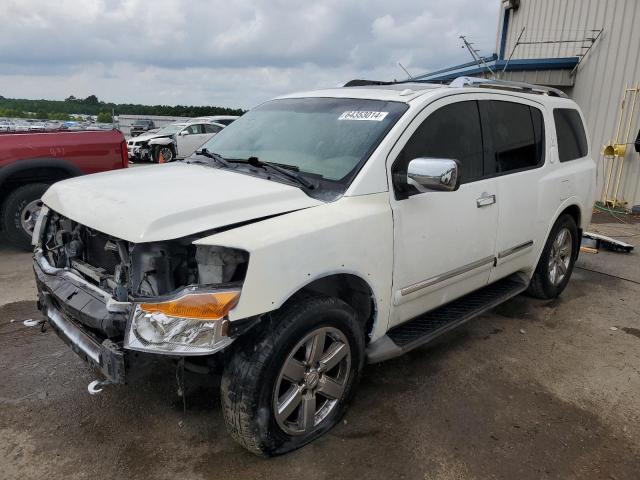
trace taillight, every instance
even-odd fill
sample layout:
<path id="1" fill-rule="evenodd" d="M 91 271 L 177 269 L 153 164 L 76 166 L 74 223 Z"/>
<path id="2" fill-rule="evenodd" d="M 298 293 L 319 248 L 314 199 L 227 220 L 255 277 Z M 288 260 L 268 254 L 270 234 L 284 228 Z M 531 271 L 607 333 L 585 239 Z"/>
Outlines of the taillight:
<path id="1" fill-rule="evenodd" d="M 127 144 L 125 140 L 123 140 L 120 145 L 121 150 L 122 164 L 123 168 L 128 168 L 129 164 L 128 152 L 127 148 Z"/>

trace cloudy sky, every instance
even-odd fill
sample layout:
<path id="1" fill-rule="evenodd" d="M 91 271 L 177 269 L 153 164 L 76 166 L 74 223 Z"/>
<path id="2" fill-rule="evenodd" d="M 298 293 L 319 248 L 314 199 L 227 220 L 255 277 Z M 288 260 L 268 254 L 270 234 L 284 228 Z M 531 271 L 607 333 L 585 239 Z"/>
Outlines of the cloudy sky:
<path id="1" fill-rule="evenodd" d="M 393 79 L 405 77 L 397 62 L 404 64 L 413 75 L 471 59 L 457 36 L 464 33 L 484 55 L 494 52 L 499 0 L 221 0 L 2 0 L 2 28 L 0 32 L 0 95 L 8 97 L 60 99 L 72 95 L 83 97 L 93 94 L 106 101 L 154 104 L 217 105 L 248 108 L 279 94 L 295 91 L 335 86 L 353 78 Z"/>

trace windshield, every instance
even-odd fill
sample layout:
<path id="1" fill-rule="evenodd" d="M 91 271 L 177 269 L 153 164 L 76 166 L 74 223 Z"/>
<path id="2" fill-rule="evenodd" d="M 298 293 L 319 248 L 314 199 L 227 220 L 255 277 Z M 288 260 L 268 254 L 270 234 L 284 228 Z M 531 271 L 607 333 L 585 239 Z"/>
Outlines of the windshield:
<path id="1" fill-rule="evenodd" d="M 174 124 L 163 127 L 155 134 L 162 135 L 171 135 L 176 133 L 181 130 L 184 126 L 185 125 L 172 125 Z"/>
<path id="2" fill-rule="evenodd" d="M 408 107 L 405 103 L 363 99 L 335 98 L 296 98 L 270 101 L 252 110 L 236 120 L 203 146 L 227 159 L 247 159 L 255 156 L 263 162 L 271 162 L 296 167 L 300 173 L 311 174 L 324 180 L 348 184 L 387 132 Z"/>

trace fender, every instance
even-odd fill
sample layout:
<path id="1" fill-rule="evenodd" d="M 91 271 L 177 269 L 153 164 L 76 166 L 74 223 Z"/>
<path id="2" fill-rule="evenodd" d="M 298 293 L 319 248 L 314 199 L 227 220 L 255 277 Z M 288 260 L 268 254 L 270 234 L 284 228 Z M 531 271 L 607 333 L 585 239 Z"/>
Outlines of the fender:
<path id="1" fill-rule="evenodd" d="M 369 292 L 369 295 L 373 303 L 373 326 L 376 326 L 378 321 L 379 305 L 380 301 L 376 294 L 377 292 L 374 288 L 360 272 L 352 269 L 338 269 L 337 268 L 323 271 L 307 277 L 307 278 L 289 289 L 288 293 L 281 297 L 278 302 L 273 304 L 274 309 L 280 308 L 299 292 L 303 290 L 315 282 L 320 280 L 338 275 L 347 275 L 358 278 L 365 285 Z"/>
<path id="2" fill-rule="evenodd" d="M 82 170 L 70 161 L 58 158 L 53 158 L 43 157 L 45 158 L 21 159 L 10 164 L 4 167 L 0 168 L 0 189 L 5 181 L 12 176 L 18 173 L 30 170 L 46 168 L 53 168 L 61 170 L 65 172 L 71 177 L 79 176 L 85 174 Z"/>
<path id="3" fill-rule="evenodd" d="M 343 198 L 338 200 L 225 231 L 197 240 L 195 244 L 211 245 L 241 249 L 249 252 L 249 261 L 240 299 L 237 306 L 228 314 L 232 322 L 278 309 L 294 294 L 310 283 L 322 278 L 336 274 L 347 274 L 358 278 L 368 286 L 374 300 L 376 314 L 371 337 L 372 341 L 387 332 L 391 303 L 393 256 L 393 224 L 388 191 L 383 193 Z"/>

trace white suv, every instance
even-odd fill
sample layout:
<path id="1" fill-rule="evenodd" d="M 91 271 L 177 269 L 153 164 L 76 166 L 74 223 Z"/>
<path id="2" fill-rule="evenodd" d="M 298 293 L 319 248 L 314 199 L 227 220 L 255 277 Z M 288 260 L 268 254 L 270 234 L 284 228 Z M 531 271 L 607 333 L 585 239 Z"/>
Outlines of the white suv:
<path id="1" fill-rule="evenodd" d="M 144 352 L 177 360 L 178 367 L 222 365 L 221 397 L 227 428 L 236 440 L 255 454 L 276 455 L 300 447 L 329 430 L 344 413 L 365 364 L 398 356 L 429 341 L 523 291 L 540 298 L 554 298 L 567 286 L 578 251 L 582 229 L 590 222 L 596 175 L 578 106 L 562 94 L 551 89 L 465 78 L 446 86 L 410 83 L 349 87 L 285 96 L 258 106 L 219 133 L 191 158 L 155 168 L 110 172 L 56 182 L 43 197 L 45 205 L 34 234 L 34 262 L 41 309 L 60 336 L 107 378 L 89 386 L 94 393 L 107 383 L 123 383 Z"/>

